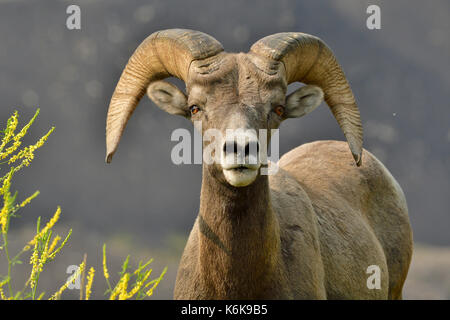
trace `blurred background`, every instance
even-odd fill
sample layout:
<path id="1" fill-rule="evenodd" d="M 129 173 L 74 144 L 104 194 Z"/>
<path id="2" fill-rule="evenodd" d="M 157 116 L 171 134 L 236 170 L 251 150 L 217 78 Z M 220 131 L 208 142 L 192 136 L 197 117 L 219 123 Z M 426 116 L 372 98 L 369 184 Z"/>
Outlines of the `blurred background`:
<path id="1" fill-rule="evenodd" d="M 423 1 L 416 0 L 378 1 L 323 0 L 315 1 L 214 1 L 210 0 L 92 1 L 50 1 L 0 0 L 0 125 L 4 129 L 8 117 L 17 109 L 23 124 L 41 107 L 41 113 L 28 136 L 33 143 L 52 126 L 57 127 L 45 146 L 39 150 L 32 165 L 20 172 L 12 189 L 18 190 L 20 200 L 39 189 L 41 193 L 12 223 L 10 239 L 17 248 L 31 237 L 38 215 L 48 220 L 59 204 L 63 209 L 58 231 L 63 234 L 73 227 L 73 236 L 63 254 L 48 266 L 40 280 L 41 287 L 52 291 L 66 281 L 66 266 L 80 263 L 85 252 L 98 273 L 94 286 L 94 298 L 101 298 L 105 285 L 101 276 L 101 247 L 106 242 L 111 275 L 119 271 L 121 262 L 129 253 L 134 264 L 140 259 L 153 257 L 155 277 L 166 265 L 169 271 L 154 295 L 155 299 L 171 299 L 179 260 L 198 210 L 201 175 L 201 165 L 174 165 L 169 157 L 175 142 L 170 141 L 171 132 L 178 127 L 193 131 L 188 120 L 163 113 L 145 96 L 130 120 L 114 160 L 109 166 L 105 164 L 105 120 L 110 98 L 124 66 L 138 44 L 154 31 L 170 28 L 188 28 L 203 31 L 219 40 L 228 52 L 247 52 L 253 42 L 269 34 L 287 31 L 306 32 L 320 37 L 331 47 L 345 72 L 358 102 L 365 131 L 364 146 L 378 157 L 398 180 L 406 195 L 416 244 L 410 272 L 405 285 L 404 297 L 408 299 L 450 299 L 450 124 L 449 88 L 450 46 L 450 2 L 445 0 Z M 303 118 L 286 121 L 280 129 L 280 155 L 303 143 L 323 139 L 345 140 L 327 105 L 323 104 L 316 111 Z M 367 8 L 371 3 L 381 7 L 381 30 L 369 30 L 366 26 Z M 66 9 L 72 3 L 81 7 L 81 30 L 68 30 Z M 62 298 L 76 298 L 78 292 L 68 290 Z M 16 277 L 20 277 L 29 264 L 18 266 Z M 5 274 L 4 262 L 0 267 L 0 274 Z"/>

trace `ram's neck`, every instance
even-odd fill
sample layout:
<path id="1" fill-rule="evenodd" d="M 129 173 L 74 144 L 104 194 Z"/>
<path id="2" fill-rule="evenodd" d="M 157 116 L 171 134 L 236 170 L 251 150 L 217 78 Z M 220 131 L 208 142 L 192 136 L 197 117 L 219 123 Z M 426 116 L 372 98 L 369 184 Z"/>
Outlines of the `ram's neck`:
<path id="1" fill-rule="evenodd" d="M 223 184 L 211 176 L 204 167 L 202 186 L 199 218 L 199 258 L 201 277 L 203 284 L 208 291 L 208 296 L 219 298 L 238 299 L 270 296 L 269 290 L 273 290 L 272 285 L 280 276 L 281 268 L 279 226 L 277 218 L 272 209 L 267 176 L 259 176 L 252 185 L 242 188 L 234 188 Z"/>

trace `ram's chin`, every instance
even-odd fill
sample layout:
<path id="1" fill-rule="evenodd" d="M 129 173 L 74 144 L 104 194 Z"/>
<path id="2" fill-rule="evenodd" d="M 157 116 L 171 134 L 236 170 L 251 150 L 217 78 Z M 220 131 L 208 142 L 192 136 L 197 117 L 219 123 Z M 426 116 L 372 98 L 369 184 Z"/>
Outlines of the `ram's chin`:
<path id="1" fill-rule="evenodd" d="M 247 168 L 238 168 L 234 169 L 224 169 L 223 171 L 226 181 L 231 185 L 235 187 L 244 187 L 249 185 L 254 182 L 258 174 L 258 170 Z"/>

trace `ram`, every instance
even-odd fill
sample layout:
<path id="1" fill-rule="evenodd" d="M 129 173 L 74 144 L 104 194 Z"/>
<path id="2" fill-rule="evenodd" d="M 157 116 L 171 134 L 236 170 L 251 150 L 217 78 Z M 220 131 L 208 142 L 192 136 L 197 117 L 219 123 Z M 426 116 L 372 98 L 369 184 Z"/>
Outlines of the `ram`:
<path id="1" fill-rule="evenodd" d="M 248 53 L 226 53 L 219 41 L 199 31 L 170 29 L 153 33 L 141 43 L 129 60 L 114 91 L 109 107 L 106 126 L 107 162 L 111 161 L 128 120 L 145 92 L 162 110 L 189 118 L 197 127 L 200 122 L 202 133 L 214 128 L 222 133 L 219 161 L 203 163 L 200 209 L 180 262 L 174 293 L 176 299 L 401 299 L 412 253 L 412 234 L 404 195 L 399 185 L 386 168 L 370 153 L 362 148 L 362 127 L 358 108 L 349 85 L 331 50 L 319 38 L 303 33 L 280 33 L 265 37 L 254 44 Z M 233 129 L 267 130 L 267 136 L 286 119 L 303 116 L 319 105 L 324 98 L 347 139 L 349 150 L 346 143 L 337 141 L 322 141 L 305 144 L 290 151 L 279 160 L 276 174 L 264 175 L 262 157 L 252 164 L 250 149 L 259 149 L 260 136 L 250 135 L 229 139 L 225 131 Z M 162 79 L 173 76 L 186 83 L 186 94 Z M 368 286 L 368 270 L 379 270 L 379 287 Z M 286 97 L 287 85 L 299 81 L 306 84 Z M 245 158 L 243 163 L 225 160 L 238 157 Z M 203 139 L 204 149 L 212 142 Z"/>

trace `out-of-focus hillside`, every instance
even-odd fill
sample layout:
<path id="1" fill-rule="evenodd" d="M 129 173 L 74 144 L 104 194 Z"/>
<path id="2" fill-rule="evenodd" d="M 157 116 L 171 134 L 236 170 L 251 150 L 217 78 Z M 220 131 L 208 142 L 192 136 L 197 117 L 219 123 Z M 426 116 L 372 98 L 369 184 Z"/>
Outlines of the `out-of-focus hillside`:
<path id="1" fill-rule="evenodd" d="M 409 273 L 404 289 L 404 299 L 450 299 L 450 247 L 435 247 L 416 244 Z"/>
<path id="2" fill-rule="evenodd" d="M 92 299 L 105 299 L 103 293 L 106 288 L 106 283 L 103 276 L 102 259 L 102 245 L 105 241 L 107 245 L 107 260 L 109 271 L 114 283 L 117 279 L 122 263 L 128 254 L 131 254 L 130 264 L 136 266 L 139 261 L 154 257 L 152 277 L 157 277 L 166 265 L 168 269 L 162 282 L 153 295 L 152 299 L 172 299 L 178 265 L 186 240 L 184 236 L 173 234 L 167 237 L 160 248 L 154 247 L 152 243 L 147 243 L 138 239 L 133 234 L 119 234 L 106 238 L 94 233 L 79 233 L 77 225 L 70 223 L 74 228 L 73 237 L 68 246 L 63 250 L 61 255 L 46 267 L 39 280 L 39 290 L 45 290 L 50 294 L 57 290 L 70 275 L 65 273 L 68 265 L 76 265 L 81 262 L 83 253 L 87 253 L 87 263 L 89 267 L 93 265 L 97 272 L 94 281 Z M 419 244 L 415 244 L 414 252 L 410 269 L 403 291 L 403 299 L 450 299 L 450 247 L 441 247 Z M 19 231 L 11 233 L 12 247 L 20 248 L 33 235 L 33 228 L 24 228 Z M 21 288 L 25 280 L 26 272 L 31 266 L 27 263 L 15 267 L 17 271 L 13 275 L 17 288 Z M 67 290 L 63 295 L 62 299 L 79 299 L 79 290 Z M 6 268 L 4 261 L 0 259 L 0 274 L 5 274 Z M 66 228 L 59 227 L 55 230 L 61 234 L 68 232 Z M 23 257 L 25 263 L 27 258 Z"/>
<path id="3" fill-rule="evenodd" d="M 56 125 L 56 131 L 29 171 L 17 181 L 17 188 L 28 194 L 39 188 L 42 193 L 30 215 L 31 221 L 54 205 L 55 198 L 65 210 L 66 217 L 80 222 L 87 228 L 103 233 L 125 231 L 150 237 L 154 243 L 172 232 L 188 233 L 197 212 L 201 177 L 200 165 L 174 165 L 169 158 L 174 142 L 170 141 L 171 131 L 180 127 L 193 130 L 189 122 L 182 118 L 165 114 L 145 97 L 130 120 L 113 163 L 107 166 L 104 162 L 105 142 L 105 117 L 111 94 L 127 60 L 139 43 L 148 35 L 157 30 L 176 27 L 192 28 L 208 32 L 219 40 L 228 51 L 247 51 L 253 42 L 266 35 L 282 31 L 302 31 L 319 36 L 332 48 L 345 71 L 359 104 L 365 130 L 364 146 L 382 160 L 403 187 L 407 198 L 416 240 L 441 245 L 450 244 L 450 200 L 448 196 L 450 169 L 450 109 L 448 104 L 449 64 L 448 14 L 450 3 L 446 1 L 389 1 L 381 2 L 382 29 L 373 31 L 366 29 L 366 8 L 369 1 L 326 0 L 305 2 L 293 1 L 150 1 L 144 4 L 140 1 L 79 1 L 82 12 L 82 30 L 68 31 L 65 26 L 67 1 L 38 2 L 16 1 L 0 2 L 0 93 L 1 97 L 0 122 L 4 122 L 14 109 L 19 109 L 22 118 L 30 117 L 38 105 L 42 110 L 40 117 L 30 136 L 39 134 L 51 125 Z M 323 105 L 304 118 L 285 121 L 280 129 L 280 155 L 305 142 L 323 139 L 344 139 L 343 135 L 327 107 Z"/>
<path id="4" fill-rule="evenodd" d="M 105 118 L 112 92 L 127 60 L 142 40 L 155 31 L 168 28 L 188 28 L 207 32 L 219 40 L 228 51 L 247 51 L 253 42 L 269 34 L 287 31 L 301 31 L 319 36 L 331 47 L 349 79 L 360 109 L 364 128 L 364 146 L 382 161 L 401 184 L 407 199 L 416 242 L 446 248 L 450 247 L 450 179 L 450 118 L 449 97 L 450 75 L 449 0 L 422 1 L 416 0 L 378 1 L 359 0 L 275 1 L 202 0 L 54 1 L 0 0 L 0 121 L 1 127 L 16 108 L 22 120 L 30 118 L 38 106 L 42 109 L 39 118 L 30 131 L 30 142 L 54 124 L 56 129 L 31 166 L 22 172 L 13 186 L 22 195 L 42 191 L 30 207 L 23 210 L 18 226 L 25 230 L 33 224 L 38 216 L 47 216 L 58 204 L 63 208 L 62 226 L 70 225 L 77 231 L 62 263 L 54 266 L 50 275 L 64 273 L 67 263 L 78 263 L 85 251 L 91 257 L 100 256 L 102 242 L 113 241 L 112 253 L 117 261 L 128 253 L 154 257 L 159 266 L 170 265 L 165 285 L 168 291 L 161 290 L 157 297 L 170 297 L 180 252 L 172 248 L 174 242 L 182 244 L 174 234 L 188 235 L 198 210 L 201 176 L 200 165 L 174 165 L 170 160 L 171 149 L 176 144 L 169 139 L 175 128 L 193 129 L 186 119 L 167 115 L 145 97 L 131 118 L 112 164 L 105 166 Z M 280 155 L 305 142 L 324 139 L 345 139 L 327 106 L 323 104 L 305 118 L 288 120 L 280 128 Z M 449 257 L 449 250 L 435 247 L 418 247 L 405 297 L 418 297 L 425 294 L 448 297 L 448 283 L 443 280 L 450 269 L 441 269 L 436 281 L 428 271 L 439 267 L 432 258 L 438 252 L 443 266 Z M 65 27 L 68 4 L 81 5 L 82 30 L 71 31 Z M 366 9 L 369 4 L 378 4 L 381 9 L 381 30 L 367 30 L 366 25 Z M 136 248 L 127 243 L 140 243 Z"/>

